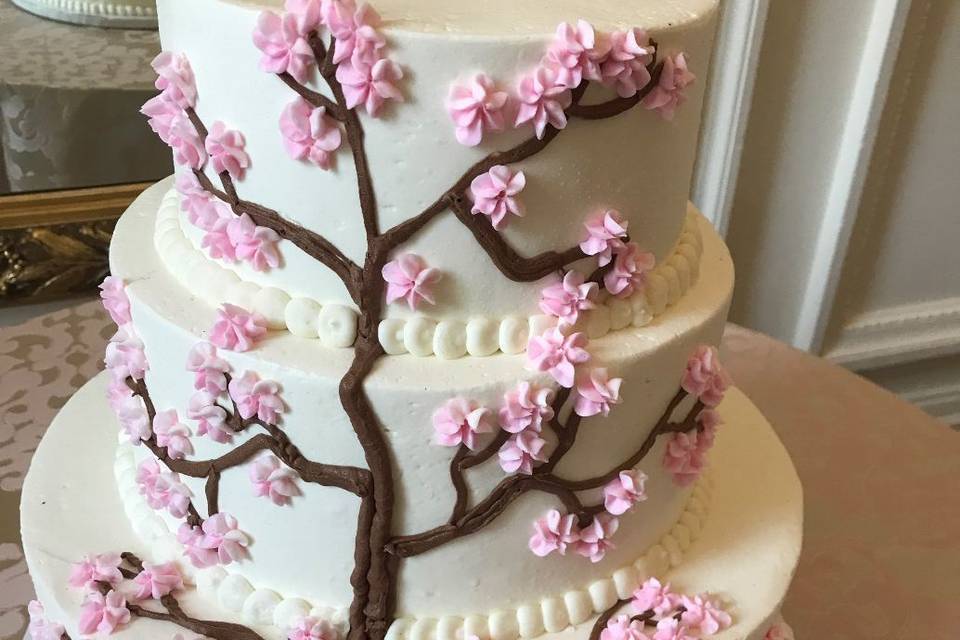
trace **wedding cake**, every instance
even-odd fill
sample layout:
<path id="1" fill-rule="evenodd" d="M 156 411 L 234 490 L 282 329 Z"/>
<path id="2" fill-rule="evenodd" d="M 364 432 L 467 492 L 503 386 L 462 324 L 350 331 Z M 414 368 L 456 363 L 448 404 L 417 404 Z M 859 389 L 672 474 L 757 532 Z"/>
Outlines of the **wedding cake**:
<path id="1" fill-rule="evenodd" d="M 158 95 L 142 107 L 152 129 L 172 147 L 177 173 L 146 191 L 118 222 L 101 298 L 119 328 L 106 349 L 106 371 L 68 402 L 39 448 L 24 491 L 22 521 L 27 558 L 39 598 L 31 607 L 33 638 L 87 637 L 336 640 L 587 640 L 779 639 L 793 636 L 778 614 L 800 552 L 801 490 L 789 458 L 763 417 L 732 384 L 717 355 L 733 288 L 733 268 L 725 244 L 688 198 L 717 13 L 716 0 L 549 0 L 376 0 L 372 7 L 345 0 L 159 0 L 163 52 L 155 61 Z"/>
<path id="2" fill-rule="evenodd" d="M 13 4 L 34 14 L 57 21 L 93 26 L 134 29 L 156 29 L 157 23 L 156 0 L 12 0 Z"/>

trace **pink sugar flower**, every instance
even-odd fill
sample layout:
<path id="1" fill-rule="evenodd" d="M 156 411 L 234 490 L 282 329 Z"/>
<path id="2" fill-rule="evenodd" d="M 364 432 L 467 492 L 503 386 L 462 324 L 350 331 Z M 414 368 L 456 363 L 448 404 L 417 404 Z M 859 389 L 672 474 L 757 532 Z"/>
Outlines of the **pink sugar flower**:
<path id="1" fill-rule="evenodd" d="M 284 7 L 286 14 L 296 17 L 297 32 L 303 36 L 307 36 L 320 29 L 322 22 L 322 0 L 286 0 Z"/>
<path id="2" fill-rule="evenodd" d="M 724 422 L 717 411 L 710 409 L 705 409 L 697 416 L 696 420 L 700 428 L 697 438 L 698 451 L 704 456 L 713 447 L 715 440 L 717 430 Z"/>
<path id="3" fill-rule="evenodd" d="M 646 474 L 638 470 L 620 471 L 619 476 L 604 487 L 604 505 L 608 513 L 617 516 L 625 514 L 638 503 L 647 500 L 647 495 L 645 489 L 647 478 Z"/>
<path id="4" fill-rule="evenodd" d="M 541 432 L 543 424 L 552 420 L 555 414 L 552 404 L 556 395 L 552 389 L 538 386 L 528 381 L 520 381 L 516 387 L 505 394 L 503 407 L 499 410 L 499 422 L 502 429 L 510 433 L 516 434 L 526 430 Z"/>
<path id="5" fill-rule="evenodd" d="M 253 487 L 255 497 L 267 497 L 277 506 L 289 505 L 294 497 L 302 495 L 297 483 L 298 476 L 295 471 L 283 465 L 277 457 L 271 454 L 266 454 L 255 459 L 248 467 L 248 475 Z"/>
<path id="6" fill-rule="evenodd" d="M 586 350 L 588 341 L 585 335 L 579 332 L 566 336 L 558 326 L 548 330 L 540 336 L 534 336 L 529 342 L 527 352 L 529 368 L 538 371 L 549 372 L 560 385 L 566 388 L 573 388 L 575 380 L 575 366 L 589 361 L 590 355 Z"/>
<path id="7" fill-rule="evenodd" d="M 523 217 L 524 209 L 518 197 L 526 185 L 526 178 L 522 170 L 514 173 L 508 166 L 498 165 L 493 167 L 486 173 L 480 175 L 471 182 L 470 195 L 473 202 L 471 213 L 475 215 L 482 214 L 489 217 L 494 228 L 498 230 L 506 228 L 509 214 L 519 217 Z"/>
<path id="8" fill-rule="evenodd" d="M 697 636 L 692 635 L 691 629 L 681 622 L 674 618 L 667 618 L 660 620 L 657 624 L 657 629 L 652 640 L 697 640 Z"/>
<path id="9" fill-rule="evenodd" d="M 336 40 L 333 62 L 337 64 L 355 59 L 372 64 L 382 57 L 381 50 L 386 46 L 386 40 L 378 30 L 380 16 L 368 3 L 362 3 L 358 8 L 354 0 L 325 0 L 322 6 L 322 18 Z"/>
<path id="10" fill-rule="evenodd" d="M 732 617 L 705 593 L 694 597 L 682 596 L 681 605 L 685 610 L 681 618 L 681 622 L 688 627 L 699 629 L 700 633 L 707 636 L 714 635 L 727 628 L 732 624 Z"/>
<path id="11" fill-rule="evenodd" d="M 576 553 L 588 558 L 594 563 L 600 562 L 608 551 L 615 547 L 611 539 L 619 527 L 619 520 L 615 517 L 605 513 L 600 513 L 595 516 L 591 524 L 581 529 L 579 539 L 575 546 Z"/>
<path id="12" fill-rule="evenodd" d="M 194 125 L 185 113 L 181 111 L 174 115 L 170 121 L 167 144 L 174 150 L 174 159 L 176 163 L 196 170 L 202 169 L 206 163 L 208 158 L 204 144 Z"/>
<path id="13" fill-rule="evenodd" d="M 193 171 L 179 171 L 176 176 L 175 187 L 179 195 L 180 207 L 187 215 L 188 221 L 196 227 L 207 230 L 217 218 L 217 213 L 214 209 L 215 203 L 211 197 L 203 188 Z"/>
<path id="14" fill-rule="evenodd" d="M 325 620 L 309 616 L 297 619 L 288 631 L 288 640 L 339 640 L 339 633 L 331 623 Z"/>
<path id="15" fill-rule="evenodd" d="M 215 551 L 217 555 L 219 564 L 226 565 L 239 561 L 247 557 L 248 553 L 249 539 L 246 534 L 239 530 L 237 520 L 232 516 L 225 513 L 218 513 L 203 522 L 202 527 L 203 537 L 200 544 L 203 548 Z"/>
<path id="16" fill-rule="evenodd" d="M 610 378 L 605 368 L 596 368 L 591 370 L 589 376 L 581 377 L 577 385 L 577 395 L 574 409 L 577 415 L 584 417 L 588 417 L 601 414 L 606 418 L 609 414 L 612 406 L 621 403 L 620 389 L 623 382 L 621 378 Z"/>
<path id="17" fill-rule="evenodd" d="M 142 571 L 134 578 L 134 582 L 137 587 L 136 598 L 141 600 L 148 599 L 153 599 L 157 600 L 174 592 L 184 589 L 183 578 L 175 563 L 153 564 L 144 562 Z"/>
<path id="18" fill-rule="evenodd" d="M 175 123 L 180 124 L 185 115 L 182 108 L 169 99 L 165 94 L 159 94 L 149 99 L 140 109 L 141 114 L 147 117 L 149 126 L 165 144 L 172 146 Z"/>
<path id="19" fill-rule="evenodd" d="M 65 633 L 65 629 L 63 625 L 48 621 L 45 616 L 45 612 L 42 604 L 37 600 L 33 600 L 28 605 L 29 622 L 28 631 L 29 640 L 61 640 Z"/>
<path id="20" fill-rule="evenodd" d="M 167 510 L 174 517 L 180 519 L 187 515 L 192 494 L 188 487 L 181 482 L 178 474 L 161 469 L 157 461 L 151 458 L 142 462 L 137 469 L 136 479 L 140 493 L 150 507 L 156 510 Z"/>
<path id="21" fill-rule="evenodd" d="M 348 110 L 361 105 L 371 117 L 378 116 L 386 100 L 404 101 L 403 95 L 396 84 L 405 76 L 400 66 L 391 60 L 385 58 L 370 62 L 354 57 L 348 62 L 343 63 L 337 68 L 336 77 L 342 85 Z"/>
<path id="22" fill-rule="evenodd" d="M 579 530 L 576 517 L 573 513 L 565 515 L 554 509 L 548 512 L 545 516 L 534 522 L 534 532 L 529 542 L 529 547 L 534 554 L 540 557 L 544 557 L 554 552 L 565 555 L 569 545 L 573 545 L 579 541 Z"/>
<path id="23" fill-rule="evenodd" d="M 188 418 L 197 422 L 197 434 L 201 436 L 206 435 L 216 442 L 221 443 L 228 443 L 232 441 L 233 435 L 226 426 L 227 418 L 226 411 L 217 404 L 217 397 L 205 390 L 200 390 L 192 395 L 188 403 L 187 414 Z"/>
<path id="24" fill-rule="evenodd" d="M 499 132 L 505 128 L 505 118 L 504 109 L 508 101 L 508 93 L 500 91 L 496 91 L 493 80 L 483 73 L 477 75 L 465 84 L 452 87 L 446 103 L 447 110 L 456 127 L 456 138 L 461 144 L 472 147 L 479 145 L 483 138 L 485 132 Z"/>
<path id="25" fill-rule="evenodd" d="M 108 553 L 92 556 L 86 556 L 79 562 L 73 564 L 68 579 L 68 583 L 71 587 L 78 588 L 96 590 L 98 583 L 113 585 L 119 584 L 123 578 L 119 568 L 121 563 L 121 558 L 119 554 Z"/>
<path id="26" fill-rule="evenodd" d="M 188 59 L 183 53 L 162 52 L 152 60 L 151 66 L 158 75 L 154 86 L 164 94 L 166 99 L 183 109 L 196 107 L 197 93 L 194 74 Z"/>
<path id="27" fill-rule="evenodd" d="M 149 368 L 143 346 L 132 325 L 128 323 L 119 327 L 117 331 L 107 345 L 105 356 L 105 364 L 115 380 L 121 381 L 131 378 L 135 380 L 141 380 Z"/>
<path id="28" fill-rule="evenodd" d="M 698 437 L 696 433 L 675 433 L 668 442 L 664 455 L 663 464 L 666 469 L 672 473 L 675 484 L 682 487 L 691 485 L 701 474 L 706 464 L 705 458 L 698 445 Z"/>
<path id="29" fill-rule="evenodd" d="M 179 528 L 177 534 L 177 539 L 184 547 L 184 556 L 188 558 L 195 567 L 200 568 L 205 568 L 215 566 L 219 563 L 219 556 L 216 548 L 207 548 L 203 546 L 204 533 L 201 527 L 183 523 Z"/>
<path id="30" fill-rule="evenodd" d="M 686 57 L 684 53 L 664 57 L 662 70 L 656 87 L 641 101 L 641 105 L 648 110 L 655 110 L 667 121 L 672 120 L 676 111 L 686 100 L 686 89 L 695 82 L 696 77 L 688 68 Z"/>
<path id="31" fill-rule="evenodd" d="M 201 247 L 207 249 L 209 256 L 215 259 L 221 259 L 231 262 L 235 262 L 237 258 L 237 249 L 229 233 L 230 225 L 237 217 L 232 211 L 230 207 L 220 202 L 214 202 L 211 207 L 204 212 L 204 217 L 197 220 L 197 226 L 206 231 L 201 241 Z"/>
<path id="32" fill-rule="evenodd" d="M 623 298 L 628 297 L 636 292 L 642 291 L 646 281 L 646 273 L 654 268 L 656 261 L 652 253 L 641 251 L 638 245 L 631 242 L 614 249 L 614 259 L 613 268 L 604 275 L 604 287 L 613 295 Z"/>
<path id="33" fill-rule="evenodd" d="M 124 397 L 120 395 L 120 388 L 111 399 L 111 401 L 122 429 L 127 435 L 131 444 L 140 445 L 142 441 L 149 440 L 153 433 L 149 418 L 143 401 L 137 396 L 130 393 Z M 115 381 L 115 384 L 126 386 L 121 382 Z"/>
<path id="34" fill-rule="evenodd" d="M 271 228 L 257 226 L 246 212 L 241 215 L 233 217 L 228 224 L 226 230 L 230 243 L 233 247 L 237 259 L 245 261 L 256 271 L 265 272 L 280 265 L 280 257 L 277 246 L 280 240 L 279 235 Z"/>
<path id="35" fill-rule="evenodd" d="M 764 640 L 795 640 L 795 636 L 791 627 L 785 622 L 782 621 L 771 626 L 764 637 Z"/>
<path id="36" fill-rule="evenodd" d="M 210 335 L 210 342 L 217 346 L 231 351 L 242 352 L 250 350 L 258 339 L 266 335 L 266 321 L 257 313 L 251 313 L 240 307 L 226 303 L 225 302 L 217 312 L 217 317 Z"/>
<path id="37" fill-rule="evenodd" d="M 657 617 L 665 617 L 673 614 L 680 603 L 681 596 L 673 592 L 669 583 L 663 584 L 657 578 L 651 577 L 644 582 L 638 589 L 634 591 L 631 605 L 635 613 L 641 615 L 652 610 Z"/>
<path id="38" fill-rule="evenodd" d="M 205 147 L 216 173 L 227 173 L 236 180 L 243 180 L 246 171 L 250 166 L 250 158 L 245 149 L 245 137 L 237 130 L 228 129 L 222 121 L 216 121 L 210 129 L 205 143 Z"/>
<path id="39" fill-rule="evenodd" d="M 226 373 L 230 371 L 230 365 L 217 355 L 216 347 L 208 342 L 199 342 L 188 352 L 186 369 L 195 373 L 194 388 L 198 390 L 204 390 L 215 396 L 227 390 Z"/>
<path id="40" fill-rule="evenodd" d="M 610 619 L 600 635 L 600 640 L 650 640 L 650 636 L 646 634 L 644 627 L 644 623 L 640 621 L 631 621 L 630 616 L 626 615 L 621 615 Z"/>
<path id="41" fill-rule="evenodd" d="M 546 314 L 559 318 L 561 323 L 573 326 L 578 321 L 581 311 L 596 308 L 596 300 L 599 288 L 595 282 L 587 282 L 583 274 L 572 269 L 566 273 L 562 281 L 549 285 L 541 291 L 540 309 Z"/>
<path id="42" fill-rule="evenodd" d="M 475 452 L 479 447 L 478 435 L 495 431 L 492 412 L 475 401 L 457 397 L 450 400 L 435 411 L 432 418 L 435 434 L 435 442 L 441 446 L 456 447 L 463 445 Z"/>
<path id="43" fill-rule="evenodd" d="M 719 405 L 732 382 L 729 375 L 720 363 L 719 356 L 716 348 L 706 345 L 700 345 L 689 360 L 681 384 L 682 388 L 690 394 L 697 397 L 707 406 L 712 408 Z"/>
<path id="44" fill-rule="evenodd" d="M 565 109 L 570 106 L 572 99 L 570 91 L 558 78 L 557 72 L 547 66 L 541 65 L 534 71 L 521 79 L 518 87 L 519 109 L 515 124 L 516 128 L 528 122 L 533 125 L 538 139 L 543 139 L 548 125 L 561 130 L 568 124 Z"/>
<path id="45" fill-rule="evenodd" d="M 608 56 L 601 65 L 601 73 L 604 84 L 615 88 L 618 94 L 624 98 L 632 97 L 649 84 L 651 77 L 648 66 L 652 60 L 654 49 L 645 31 L 636 27 L 627 31 L 617 31 L 611 35 L 611 48 Z"/>
<path id="46" fill-rule="evenodd" d="M 118 326 L 131 322 L 130 304 L 125 291 L 125 285 L 122 279 L 114 276 L 108 276 L 100 285 L 100 296 L 104 307 L 113 320 Z"/>
<path id="47" fill-rule="evenodd" d="M 432 305 L 436 303 L 433 294 L 433 288 L 441 278 L 440 271 L 427 265 L 423 258 L 415 254 L 405 253 L 385 265 L 382 270 L 382 275 L 387 284 L 386 300 L 389 304 L 401 299 L 405 300 L 411 310 L 415 311 L 422 301 Z"/>
<path id="48" fill-rule="evenodd" d="M 229 392 L 230 396 L 236 404 L 241 417 L 246 420 L 255 416 L 265 423 L 270 424 L 277 424 L 280 416 L 285 410 L 284 404 L 280 396 L 280 387 L 278 383 L 268 380 L 261 380 L 257 374 L 251 371 L 247 371 L 241 377 L 232 379 L 229 385 Z"/>
<path id="49" fill-rule="evenodd" d="M 158 411 L 153 420 L 153 429 L 158 446 L 166 448 L 169 455 L 175 459 L 181 459 L 188 455 L 193 454 L 194 450 L 190 438 L 191 432 L 186 426 L 180 423 L 176 408 L 164 411 Z"/>
<path id="50" fill-rule="evenodd" d="M 280 128 L 285 149 L 291 158 L 298 160 L 307 160 L 327 171 L 332 167 L 333 153 L 342 145 L 342 133 L 336 121 L 328 115 L 324 107 L 314 107 L 304 99 L 298 98 L 285 108 L 280 117 Z"/>
<path id="51" fill-rule="evenodd" d="M 534 462 L 546 462 L 548 458 L 544 450 L 548 443 L 540 437 L 538 433 L 532 430 L 526 430 L 511 436 L 499 450 L 498 455 L 501 468 L 508 473 L 517 473 L 530 476 L 533 472 Z"/>
<path id="52" fill-rule="evenodd" d="M 613 259 L 614 250 L 622 249 L 627 233 L 628 221 L 624 220 L 620 212 L 611 209 L 587 221 L 584 225 L 588 234 L 587 238 L 579 246 L 586 256 L 597 256 L 600 267 L 608 265 Z"/>
<path id="53" fill-rule="evenodd" d="M 598 35 L 591 24 L 580 19 L 575 26 L 565 22 L 558 26 L 554 40 L 547 52 L 545 63 L 557 71 L 557 81 L 568 89 L 577 88 L 585 79 L 599 81 L 601 77 L 600 64 L 606 57 L 610 47 Z"/>
<path id="54" fill-rule="evenodd" d="M 260 60 L 260 69 L 266 72 L 277 74 L 288 73 L 301 84 L 306 84 L 309 80 L 311 69 L 315 62 L 314 52 L 301 31 L 303 24 L 300 16 L 290 12 L 282 17 L 274 13 L 265 11 L 260 14 L 253 36 L 253 43 L 263 54 Z"/>
<path id="55" fill-rule="evenodd" d="M 129 622 L 131 617 L 124 595 L 112 590 L 105 595 L 96 590 L 87 594 L 86 599 L 81 609 L 78 627 L 81 634 L 88 635 L 110 635 L 119 627 Z"/>

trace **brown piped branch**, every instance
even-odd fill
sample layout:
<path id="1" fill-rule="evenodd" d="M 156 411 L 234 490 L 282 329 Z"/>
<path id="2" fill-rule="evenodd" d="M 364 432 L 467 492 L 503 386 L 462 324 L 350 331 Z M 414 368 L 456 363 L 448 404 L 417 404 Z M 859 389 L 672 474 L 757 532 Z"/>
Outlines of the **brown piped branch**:
<path id="1" fill-rule="evenodd" d="M 602 613 L 595 622 L 592 628 L 589 636 L 589 640 L 599 640 L 601 634 L 609 622 L 618 611 L 630 601 L 630 599 L 621 599 Z M 645 625 L 652 624 L 656 615 L 653 610 L 649 610 L 641 614 L 630 617 L 631 622 L 641 622 Z"/>
<path id="2" fill-rule="evenodd" d="M 312 90 L 300 83 L 288 73 L 285 72 L 277 75 L 282 81 L 308 103 L 317 108 L 323 107 L 329 116 L 341 122 L 345 119 L 343 110 L 337 103 L 320 93 Z"/>
<path id="3" fill-rule="evenodd" d="M 628 111 L 635 107 L 650 93 L 658 86 L 663 68 L 663 63 L 657 61 L 658 51 L 655 42 L 651 42 L 654 49 L 652 60 L 647 66 L 647 70 L 651 78 L 649 82 L 633 96 L 616 98 L 603 103 L 585 105 L 579 102 L 573 103 L 566 111 L 568 117 L 589 120 L 596 120 L 612 118 Z"/>

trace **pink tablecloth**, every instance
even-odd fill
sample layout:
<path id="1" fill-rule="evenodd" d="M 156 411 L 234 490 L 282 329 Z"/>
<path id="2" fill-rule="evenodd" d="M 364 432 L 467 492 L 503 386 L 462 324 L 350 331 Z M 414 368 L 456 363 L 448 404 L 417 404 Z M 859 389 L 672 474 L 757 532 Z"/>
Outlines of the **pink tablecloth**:
<path id="1" fill-rule="evenodd" d="M 725 360 L 736 380 L 770 419 L 793 456 L 806 491 L 805 547 L 796 581 L 784 609 L 800 640 L 958 640 L 960 629 L 960 434 L 857 376 L 760 335 L 730 325 L 724 344 Z M 30 586 L 19 543 L 16 512 L 22 480 L 32 453 L 52 417 L 74 391 L 97 372 L 104 345 L 114 329 L 96 303 L 89 303 L 39 318 L 18 328 L 0 329 L 0 583 L 0 638 L 22 638 Z"/>

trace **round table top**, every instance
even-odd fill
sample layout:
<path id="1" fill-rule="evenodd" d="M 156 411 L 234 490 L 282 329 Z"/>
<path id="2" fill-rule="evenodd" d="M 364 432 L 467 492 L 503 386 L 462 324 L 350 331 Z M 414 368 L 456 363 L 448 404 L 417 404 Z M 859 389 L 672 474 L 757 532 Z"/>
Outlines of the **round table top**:
<path id="1" fill-rule="evenodd" d="M 805 489 L 805 540 L 800 566 L 783 611 L 801 640 L 899 640 L 916 636 L 929 640 L 956 640 L 960 626 L 960 507 L 960 435 L 916 408 L 853 374 L 761 335 L 730 325 L 722 349 L 725 362 L 738 384 L 770 419 L 792 456 Z M 26 620 L 25 603 L 33 595 L 15 527 L 20 487 L 31 456 L 53 416 L 69 397 L 101 368 L 103 348 L 115 328 L 95 301 L 43 316 L 18 327 L 0 328 L 0 523 L 0 637 L 21 637 Z"/>

